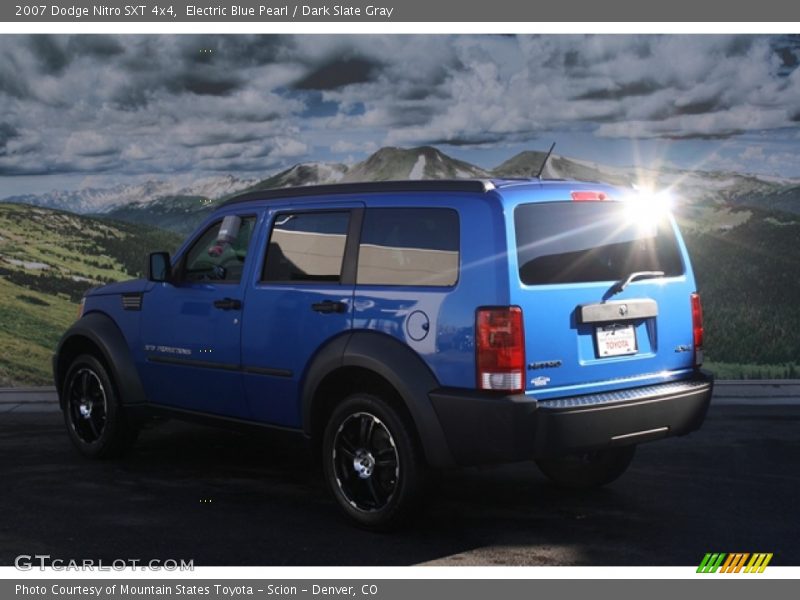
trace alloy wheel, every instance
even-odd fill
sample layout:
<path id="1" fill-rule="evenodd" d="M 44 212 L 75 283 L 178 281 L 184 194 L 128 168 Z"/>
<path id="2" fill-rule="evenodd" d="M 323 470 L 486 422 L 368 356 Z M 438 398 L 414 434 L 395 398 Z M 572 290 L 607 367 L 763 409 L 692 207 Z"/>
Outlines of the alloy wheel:
<path id="1" fill-rule="evenodd" d="M 106 425 L 108 405 L 106 391 L 97 373 L 89 368 L 80 368 L 70 380 L 67 396 L 70 424 L 80 440 L 88 444 L 96 443 L 101 437 Z"/>
<path id="2" fill-rule="evenodd" d="M 351 506 L 359 510 L 370 512 L 381 510 L 391 501 L 397 489 L 400 475 L 400 464 L 399 455 L 394 439 L 385 424 L 375 416 L 366 412 L 358 412 L 347 416 L 336 431 L 333 443 L 333 469 L 340 492 Z"/>

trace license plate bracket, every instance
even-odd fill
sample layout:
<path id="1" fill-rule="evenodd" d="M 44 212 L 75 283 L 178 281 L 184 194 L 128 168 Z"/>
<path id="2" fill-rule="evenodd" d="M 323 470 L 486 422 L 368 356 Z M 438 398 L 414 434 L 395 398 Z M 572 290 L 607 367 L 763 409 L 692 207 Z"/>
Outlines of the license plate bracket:
<path id="1" fill-rule="evenodd" d="M 595 326 L 595 341 L 597 356 L 600 358 L 637 354 L 638 350 L 635 328 L 633 323 L 613 323 Z"/>

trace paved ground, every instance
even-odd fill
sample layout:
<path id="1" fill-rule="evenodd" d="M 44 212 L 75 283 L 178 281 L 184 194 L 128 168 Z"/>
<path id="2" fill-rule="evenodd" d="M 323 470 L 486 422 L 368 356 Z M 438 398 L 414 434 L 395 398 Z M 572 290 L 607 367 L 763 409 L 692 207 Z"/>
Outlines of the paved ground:
<path id="1" fill-rule="evenodd" d="M 403 565 L 425 563 L 456 565 L 693 565 L 708 551 L 774 552 L 773 565 L 800 565 L 800 393 L 800 385 L 720 385 L 703 430 L 689 436 L 642 446 L 629 472 L 609 488 L 587 494 L 567 494 L 551 488 L 531 463 L 446 473 L 428 508 L 413 528 L 389 536 L 358 531 L 343 522 L 327 497 L 318 472 L 301 445 L 285 445 L 269 439 L 174 422 L 159 424 L 143 432 L 133 453 L 118 462 L 95 462 L 82 459 L 70 446 L 60 417 L 47 391 L 32 390 L 12 395 L 0 393 L 0 565 L 10 565 L 18 554 L 49 554 L 55 558 L 194 559 L 196 565 Z"/>

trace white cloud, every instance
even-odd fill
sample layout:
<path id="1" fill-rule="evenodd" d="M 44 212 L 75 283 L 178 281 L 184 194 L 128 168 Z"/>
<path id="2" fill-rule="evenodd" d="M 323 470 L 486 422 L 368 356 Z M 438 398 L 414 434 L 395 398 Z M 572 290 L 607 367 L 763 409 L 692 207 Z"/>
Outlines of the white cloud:
<path id="1" fill-rule="evenodd" d="M 0 38 L 0 121 L 17 133 L 0 146 L 0 174 L 114 169 L 126 173 L 156 173 L 198 169 L 265 170 L 306 157 L 318 147 L 342 156 L 373 152 L 380 144 L 403 145 L 441 143 L 482 147 L 529 141 L 546 131 L 582 131 L 600 138 L 723 138 L 748 132 L 796 130 L 800 97 L 800 69 L 786 68 L 774 46 L 791 43 L 774 37 L 706 35 L 700 36 L 328 36 L 51 36 Z M 199 53 L 200 46 L 214 48 L 210 57 Z M 787 52 L 800 56 L 796 40 Z M 303 91 L 292 88 L 300 80 L 306 81 Z M 769 154 L 751 160 L 772 161 Z"/>
<path id="2" fill-rule="evenodd" d="M 272 149 L 270 152 L 270 158 L 293 158 L 302 156 L 307 154 L 309 148 L 308 145 L 301 141 L 293 138 L 280 137 L 272 140 Z"/>
<path id="3" fill-rule="evenodd" d="M 374 142 L 369 142 L 359 143 L 340 139 L 331 146 L 331 151 L 338 154 L 343 154 L 355 152 L 366 153 L 372 153 L 378 150 L 378 145 Z"/>
<path id="4" fill-rule="evenodd" d="M 76 155 L 77 156 L 103 156 L 116 153 L 119 149 L 119 145 L 118 141 L 112 138 L 105 136 L 93 131 L 77 131 L 69 134 L 66 140 L 64 151 L 66 156 Z"/>

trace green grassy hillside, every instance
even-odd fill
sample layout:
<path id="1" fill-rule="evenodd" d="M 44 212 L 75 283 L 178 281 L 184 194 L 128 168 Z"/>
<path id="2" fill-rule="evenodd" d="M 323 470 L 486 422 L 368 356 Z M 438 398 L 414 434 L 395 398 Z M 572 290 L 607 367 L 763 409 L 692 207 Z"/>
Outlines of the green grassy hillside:
<path id="1" fill-rule="evenodd" d="M 708 218 L 700 226 L 696 220 L 683 220 L 684 237 L 690 252 L 704 307 L 706 332 L 706 355 L 711 362 L 736 364 L 724 371 L 730 376 L 798 376 L 800 357 L 800 216 L 748 208 L 747 211 L 720 212 L 719 219 Z"/>
<path id="2" fill-rule="evenodd" d="M 84 217 L 64 212 L 16 204 L 0 204 L 0 387 L 15 385 L 45 385 L 51 382 L 49 359 L 60 336 L 75 318 L 79 299 L 88 288 L 105 283 L 140 276 L 143 271 L 147 252 L 158 249 L 175 250 L 181 238 L 177 234 L 131 224 Z"/>

